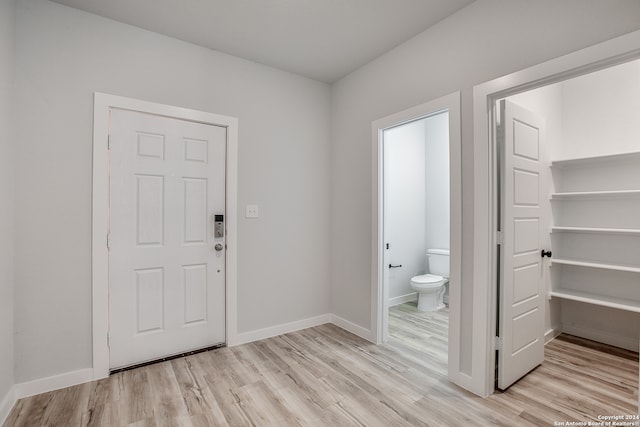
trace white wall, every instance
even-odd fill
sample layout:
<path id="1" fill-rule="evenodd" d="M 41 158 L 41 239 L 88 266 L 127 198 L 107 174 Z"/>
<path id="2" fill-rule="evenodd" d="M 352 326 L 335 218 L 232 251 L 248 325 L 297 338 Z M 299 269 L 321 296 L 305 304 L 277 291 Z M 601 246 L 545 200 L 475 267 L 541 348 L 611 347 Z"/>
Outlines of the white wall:
<path id="1" fill-rule="evenodd" d="M 13 106 L 14 36 L 15 0 L 0 0 L 0 424 L 3 420 L 3 402 L 14 383 L 14 324 L 13 320 L 14 290 L 13 261 L 14 219 L 13 210 L 14 154 L 15 140 L 12 132 L 13 128 Z"/>
<path id="2" fill-rule="evenodd" d="M 16 96 L 18 138 L 16 188 L 16 255 L 15 350 L 17 382 L 91 367 L 91 180 L 93 91 L 97 91 L 239 117 L 239 156 L 238 299 L 239 333 L 326 314 L 330 311 L 329 262 L 329 167 L 330 91 L 327 85 L 42 0 L 24 0 L 18 5 Z M 260 219 L 244 220 L 244 204 L 259 204 Z"/>
<path id="3" fill-rule="evenodd" d="M 566 158 L 640 151 L 640 61 L 634 61 L 629 63 L 616 66 L 603 71 L 582 76 L 563 83 L 563 128 L 564 136 L 561 150 L 557 154 L 557 158 Z"/>
<path id="4" fill-rule="evenodd" d="M 426 159 L 426 168 L 425 172 L 426 184 L 426 206 L 425 210 L 426 224 L 425 230 L 426 234 L 425 240 L 427 249 L 450 249 L 450 209 L 449 160 L 449 114 L 445 112 L 425 119 Z"/>
<path id="5" fill-rule="evenodd" d="M 389 268 L 389 298 L 392 299 L 414 293 L 410 286 L 411 277 L 424 273 L 426 248 L 425 235 L 426 202 L 425 175 L 426 158 L 425 119 L 384 130 L 384 170 L 385 242 L 390 244 L 389 261 L 395 265 L 402 265 L 402 268 Z"/>
<path id="6" fill-rule="evenodd" d="M 536 1 L 517 1 L 483 0 L 474 3 L 332 85 L 332 106 L 333 130 L 331 155 L 332 239 L 331 243 L 332 305 L 334 313 L 366 329 L 371 327 L 371 309 L 372 271 L 371 260 L 372 228 L 370 212 L 372 191 L 371 174 L 372 145 L 370 131 L 372 121 L 410 107 L 458 90 L 462 92 L 462 216 L 463 256 L 461 324 L 462 331 L 461 370 L 471 374 L 471 361 L 474 356 L 469 345 L 473 331 L 473 276 L 473 141 L 472 86 L 640 28 L 640 2 L 633 0 L 616 0 L 604 2 L 596 0 Z"/>

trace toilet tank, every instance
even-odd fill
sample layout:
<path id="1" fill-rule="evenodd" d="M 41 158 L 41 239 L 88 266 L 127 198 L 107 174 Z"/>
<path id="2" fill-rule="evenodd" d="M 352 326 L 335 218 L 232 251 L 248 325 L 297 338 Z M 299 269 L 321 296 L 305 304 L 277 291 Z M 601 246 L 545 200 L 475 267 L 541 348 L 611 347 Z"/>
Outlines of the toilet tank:
<path id="1" fill-rule="evenodd" d="M 449 257 L 450 253 L 448 249 L 427 249 L 427 269 L 430 274 L 438 275 L 449 278 Z"/>

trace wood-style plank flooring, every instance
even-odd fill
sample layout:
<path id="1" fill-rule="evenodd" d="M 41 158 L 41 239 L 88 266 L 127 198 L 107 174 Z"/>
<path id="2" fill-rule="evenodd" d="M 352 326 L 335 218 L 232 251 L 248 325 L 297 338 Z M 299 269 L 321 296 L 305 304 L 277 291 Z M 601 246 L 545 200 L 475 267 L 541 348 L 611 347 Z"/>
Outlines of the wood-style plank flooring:
<path id="1" fill-rule="evenodd" d="M 482 400 L 450 383 L 446 376 L 448 312 L 419 313 L 410 302 L 391 309 L 389 343 L 376 346 L 337 327 L 329 324 L 245 345 L 215 350 L 115 374 L 107 379 L 22 399 L 14 407 L 4 426 L 394 426 L 553 426 L 555 421 L 595 421 L 598 415 L 637 414 L 638 353 L 617 349 L 569 336 L 562 336 L 547 345 L 545 363 L 506 391 Z"/>

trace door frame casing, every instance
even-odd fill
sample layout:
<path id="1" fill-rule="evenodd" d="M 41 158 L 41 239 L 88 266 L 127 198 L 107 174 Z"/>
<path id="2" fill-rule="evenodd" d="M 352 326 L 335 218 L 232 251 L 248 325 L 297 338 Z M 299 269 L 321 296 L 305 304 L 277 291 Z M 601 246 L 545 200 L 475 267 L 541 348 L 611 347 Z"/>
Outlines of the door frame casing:
<path id="1" fill-rule="evenodd" d="M 384 280 L 385 269 L 384 258 L 384 208 L 383 191 L 384 187 L 383 142 L 383 134 L 384 130 L 447 111 L 449 115 L 450 209 L 450 277 L 449 298 L 450 303 L 449 316 L 449 344 L 448 361 L 449 377 L 456 383 L 465 385 L 468 380 L 459 368 L 460 343 L 459 334 L 461 299 L 460 289 L 462 266 L 462 234 L 461 139 L 460 91 L 450 94 L 377 120 L 372 123 L 372 248 L 371 329 L 371 341 L 379 344 L 385 341 L 388 328 L 388 317 L 387 308 L 388 290 Z"/>
<path id="2" fill-rule="evenodd" d="M 474 355 L 472 369 L 474 379 L 471 391 L 482 396 L 488 396 L 494 392 L 495 354 L 495 338 L 497 307 L 497 286 L 498 268 L 497 245 L 498 191 L 497 144 L 495 128 L 496 116 L 496 101 L 502 98 L 604 69 L 640 58 L 640 30 L 630 33 L 476 86 L 473 91 L 474 133 L 474 246 L 473 272 L 474 284 L 472 351 Z"/>
<path id="3" fill-rule="evenodd" d="M 107 245 L 108 223 L 109 174 L 108 165 L 108 145 L 110 109 L 115 108 L 151 114 L 171 118 L 219 126 L 227 127 L 226 182 L 226 242 L 227 248 L 226 252 L 225 327 L 227 345 L 233 343 L 237 335 L 237 200 L 238 178 L 238 119 L 232 117 L 96 92 L 94 96 L 92 203 L 92 326 L 93 358 L 93 380 L 109 376 L 109 350 L 108 343 L 109 321 L 109 277 L 108 273 L 109 255 Z"/>

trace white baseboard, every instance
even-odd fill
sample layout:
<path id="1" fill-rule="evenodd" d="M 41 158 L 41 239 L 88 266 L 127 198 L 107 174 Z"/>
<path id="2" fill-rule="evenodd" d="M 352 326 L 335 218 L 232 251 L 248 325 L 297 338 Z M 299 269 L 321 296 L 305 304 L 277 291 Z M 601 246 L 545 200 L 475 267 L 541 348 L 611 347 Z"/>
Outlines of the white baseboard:
<path id="1" fill-rule="evenodd" d="M 227 343 L 228 346 L 235 346 L 260 340 L 328 323 L 332 323 L 368 341 L 375 342 L 371 331 L 356 324 L 333 314 L 324 314 L 310 318 L 239 334 Z M 88 382 L 95 380 L 93 367 L 80 370 L 16 384 L 0 403 L 0 420 L 7 416 L 15 403 L 18 399 Z"/>
<path id="2" fill-rule="evenodd" d="M 390 307 L 402 304 L 408 302 L 415 301 L 419 298 L 417 293 L 411 293 L 404 295 L 400 296 L 391 298 L 389 298 L 388 305 Z"/>
<path id="3" fill-rule="evenodd" d="M 15 390 L 15 397 L 18 399 L 72 386 L 92 381 L 94 379 L 92 367 L 62 374 L 25 382 L 19 383 L 14 386 Z"/>
<path id="4" fill-rule="evenodd" d="M 603 343 L 622 348 L 636 352 L 638 351 L 638 337 L 616 335 L 616 334 L 591 328 L 580 327 L 563 324 L 562 327 L 562 332 L 584 338 Z"/>
<path id="5" fill-rule="evenodd" d="M 0 402 L 0 426 L 4 425 L 5 422 L 8 416 L 15 404 L 17 400 L 15 390 L 15 386 L 13 386 L 2 399 Z"/>
<path id="6" fill-rule="evenodd" d="M 371 342 L 375 342 L 371 330 L 362 327 L 339 316 L 332 314 L 325 314 L 319 316 L 257 330 L 241 333 L 231 340 L 226 344 L 230 347 L 248 343 L 308 328 L 317 326 L 328 323 L 332 323 L 341 328 Z"/>
<path id="7" fill-rule="evenodd" d="M 265 328 L 248 332 L 240 333 L 226 344 L 231 347 L 264 339 L 312 327 L 317 326 L 331 322 L 331 314 L 325 314 L 319 316 Z"/>
<path id="8" fill-rule="evenodd" d="M 335 324 L 335 325 L 364 339 L 374 343 L 376 342 L 376 337 L 373 337 L 373 333 L 372 331 L 354 323 L 332 313 L 331 318 L 331 323 Z"/>
<path id="9" fill-rule="evenodd" d="M 551 328 L 545 333 L 544 338 L 544 342 L 545 346 L 547 344 L 558 336 L 563 332 L 560 328 Z"/>

